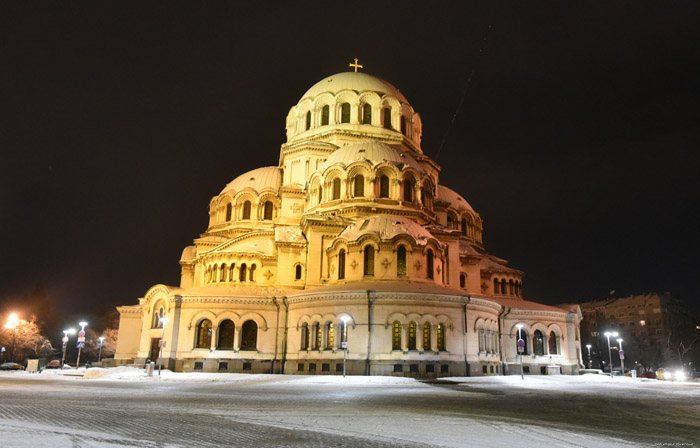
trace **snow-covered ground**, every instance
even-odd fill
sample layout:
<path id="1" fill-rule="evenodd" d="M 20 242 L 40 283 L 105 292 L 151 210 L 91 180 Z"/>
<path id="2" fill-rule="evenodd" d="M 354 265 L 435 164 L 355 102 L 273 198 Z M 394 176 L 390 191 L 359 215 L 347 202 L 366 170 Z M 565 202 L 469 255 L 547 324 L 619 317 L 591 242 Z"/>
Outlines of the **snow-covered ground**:
<path id="1" fill-rule="evenodd" d="M 700 444 L 700 382 L 668 382 L 597 375 L 569 376 L 510 376 L 451 378 L 423 382 L 415 379 L 394 377 L 274 375 L 164 372 L 148 378 L 142 369 L 121 367 L 109 369 L 93 368 L 83 371 L 6 372 L 0 374 L 0 445 L 5 446 L 87 446 L 94 447 L 139 446 L 385 446 L 593 447 Z"/>

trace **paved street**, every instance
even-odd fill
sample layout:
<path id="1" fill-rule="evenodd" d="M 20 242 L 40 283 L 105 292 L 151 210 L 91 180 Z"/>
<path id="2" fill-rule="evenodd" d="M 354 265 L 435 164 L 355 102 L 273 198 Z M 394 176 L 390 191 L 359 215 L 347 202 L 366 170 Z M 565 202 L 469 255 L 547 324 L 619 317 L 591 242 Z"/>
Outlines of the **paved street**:
<path id="1" fill-rule="evenodd" d="M 618 390 L 619 383 L 548 383 L 532 377 L 520 385 L 511 379 L 466 379 L 462 382 L 421 383 L 409 379 L 343 378 L 271 376 L 267 375 L 237 376 L 237 381 L 180 381 L 165 379 L 122 380 L 69 378 L 42 375 L 0 374 L 0 444 L 7 446 L 147 446 L 267 446 L 407 447 L 430 446 L 656 446 L 660 444 L 700 444 L 700 384 L 635 383 Z"/>

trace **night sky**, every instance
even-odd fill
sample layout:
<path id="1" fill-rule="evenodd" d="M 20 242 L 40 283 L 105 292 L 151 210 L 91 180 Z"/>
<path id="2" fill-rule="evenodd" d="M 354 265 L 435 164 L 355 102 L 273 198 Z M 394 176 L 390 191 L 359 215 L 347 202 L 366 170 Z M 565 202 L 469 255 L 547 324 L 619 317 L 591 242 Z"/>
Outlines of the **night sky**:
<path id="1" fill-rule="evenodd" d="M 287 113 L 309 87 L 325 77 L 346 70 L 356 56 L 367 72 L 387 80 L 400 89 L 424 121 L 423 150 L 442 166 L 441 183 L 460 192 L 483 218 L 486 249 L 525 272 L 524 298 L 549 304 L 604 298 L 614 289 L 617 295 L 666 291 L 697 304 L 700 300 L 696 286 L 700 264 L 698 209 L 700 202 L 700 9 L 691 2 L 629 2 L 619 6 L 585 1 L 585 8 L 573 7 L 566 2 L 493 2 L 478 3 L 344 2 L 337 9 L 327 3 L 195 2 L 187 6 L 114 2 L 1 2 L 0 7 L 0 223 L 0 314 L 43 287 L 57 319 L 101 313 L 114 306 L 134 304 L 154 283 L 179 284 L 181 250 L 207 228 L 209 202 L 228 182 L 249 169 L 278 164 Z"/>

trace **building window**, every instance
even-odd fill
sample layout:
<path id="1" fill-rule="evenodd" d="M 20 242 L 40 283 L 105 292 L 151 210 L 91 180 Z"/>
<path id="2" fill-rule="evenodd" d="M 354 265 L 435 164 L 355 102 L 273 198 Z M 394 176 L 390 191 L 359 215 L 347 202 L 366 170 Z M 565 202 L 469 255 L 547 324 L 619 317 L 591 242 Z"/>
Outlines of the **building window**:
<path id="1" fill-rule="evenodd" d="M 510 295 L 514 295 L 514 282 L 513 280 L 509 280 L 508 285 L 509 289 L 509 293 Z"/>
<path id="2" fill-rule="evenodd" d="M 467 224 L 466 219 L 462 219 L 461 222 L 461 231 L 462 235 L 467 235 Z"/>
<path id="3" fill-rule="evenodd" d="M 341 106 L 341 123 L 350 123 L 350 112 L 351 108 L 349 103 L 342 103 Z"/>
<path id="4" fill-rule="evenodd" d="M 338 279 L 341 280 L 345 278 L 345 268 L 346 254 L 345 249 L 340 249 L 338 256 Z"/>
<path id="5" fill-rule="evenodd" d="M 380 185 L 380 192 L 379 197 L 382 198 L 389 198 L 389 180 L 388 176 L 384 175 L 383 175 L 379 177 Z"/>
<path id="6" fill-rule="evenodd" d="M 374 247 L 369 245 L 364 247 L 364 276 L 374 276 Z"/>
<path id="7" fill-rule="evenodd" d="M 416 322 L 411 321 L 409 324 L 408 331 L 408 349 L 411 350 L 416 350 L 416 340 L 417 326 Z"/>
<path id="8" fill-rule="evenodd" d="M 343 320 L 341 322 L 339 330 L 340 330 L 340 343 L 339 348 L 343 348 L 342 344 L 347 342 L 347 321 Z"/>
<path id="9" fill-rule="evenodd" d="M 405 179 L 403 183 L 404 192 L 404 196 L 403 200 L 406 202 L 413 202 L 413 195 L 414 183 L 413 181 L 409 179 Z"/>
<path id="10" fill-rule="evenodd" d="M 302 363 L 298 363 L 298 371 L 304 371 L 304 364 Z"/>
<path id="11" fill-rule="evenodd" d="M 271 201 L 266 201 L 264 205 L 264 214 L 263 219 L 266 220 L 272 220 L 273 218 L 273 205 Z"/>
<path id="12" fill-rule="evenodd" d="M 460 288 L 465 289 L 466 289 L 467 280 L 467 276 L 465 273 L 461 273 L 460 276 Z"/>
<path id="13" fill-rule="evenodd" d="M 437 337 L 438 351 L 446 351 L 445 323 L 439 323 L 437 329 Z"/>
<path id="14" fill-rule="evenodd" d="M 159 328 L 163 325 L 161 320 L 164 315 L 164 307 L 160 306 L 158 310 L 153 312 L 152 328 Z"/>
<path id="15" fill-rule="evenodd" d="M 319 186 L 318 191 L 318 202 L 319 204 L 322 202 L 323 198 L 323 188 L 320 184 Z"/>
<path id="16" fill-rule="evenodd" d="M 401 364 L 394 364 L 393 368 L 393 372 L 396 373 L 402 373 L 403 371 L 403 365 Z"/>
<path id="17" fill-rule="evenodd" d="M 448 213 L 447 218 L 447 227 L 450 229 L 456 229 L 457 227 L 457 217 L 452 213 Z"/>
<path id="18" fill-rule="evenodd" d="M 493 282 L 494 294 L 499 294 L 500 292 L 500 283 L 498 279 L 494 279 Z"/>
<path id="19" fill-rule="evenodd" d="M 228 222 L 231 221 L 232 213 L 232 204 L 230 203 L 229 202 L 226 206 L 226 216 L 225 220 Z"/>
<path id="20" fill-rule="evenodd" d="M 320 323 L 316 322 L 313 327 L 314 333 L 314 346 L 313 348 L 318 350 L 321 348 L 322 344 L 322 332 L 320 327 Z"/>
<path id="21" fill-rule="evenodd" d="M 251 215 L 251 202 L 246 200 L 243 204 L 242 219 L 247 220 L 249 220 Z"/>
<path id="22" fill-rule="evenodd" d="M 407 275 L 407 260 L 406 262 L 407 255 L 405 246 L 400 245 L 397 250 L 397 275 L 402 276 Z"/>
<path id="23" fill-rule="evenodd" d="M 241 350 L 256 350 L 257 342 L 257 336 L 258 328 L 257 323 L 252 320 L 248 320 L 243 324 L 241 334 Z"/>
<path id="24" fill-rule="evenodd" d="M 392 350 L 402 350 L 401 343 L 401 323 L 398 321 L 394 321 L 392 325 Z"/>
<path id="25" fill-rule="evenodd" d="M 485 330 L 480 328 L 478 331 L 478 336 L 479 352 L 486 352 Z"/>
<path id="26" fill-rule="evenodd" d="M 233 282 L 234 281 L 235 263 L 233 263 L 230 265 L 229 272 L 229 281 Z"/>
<path id="27" fill-rule="evenodd" d="M 544 338 L 542 333 L 539 329 L 534 332 L 534 354 L 537 355 L 544 355 Z"/>
<path id="28" fill-rule="evenodd" d="M 330 106 L 326 105 L 322 107 L 321 120 L 321 125 L 328 125 L 329 123 L 329 107 Z"/>
<path id="29" fill-rule="evenodd" d="M 432 350 L 432 327 L 430 323 L 426 322 L 423 326 L 423 349 L 424 351 L 428 351 Z"/>
<path id="30" fill-rule="evenodd" d="M 528 335 L 526 331 L 521 329 L 522 330 L 516 330 L 516 353 L 521 354 L 518 350 L 518 340 L 521 339 L 523 340 L 523 349 L 522 354 L 525 355 L 529 354 L 528 347 Z"/>
<path id="31" fill-rule="evenodd" d="M 250 274 L 249 273 L 249 278 L 250 282 L 255 282 L 255 277 L 256 265 L 254 264 L 252 264 L 249 270 Z"/>
<path id="32" fill-rule="evenodd" d="M 370 104 L 364 104 L 363 109 L 363 124 L 371 124 L 372 122 L 372 108 Z"/>
<path id="33" fill-rule="evenodd" d="M 400 128 L 401 132 L 403 135 L 407 135 L 407 131 L 406 120 L 404 116 L 401 116 L 400 121 Z"/>
<path id="34" fill-rule="evenodd" d="M 308 131 L 311 127 L 311 113 L 309 110 L 306 114 L 306 129 L 304 129 Z"/>
<path id="35" fill-rule="evenodd" d="M 427 255 L 427 276 L 430 280 L 434 278 L 434 255 L 432 250 L 428 248 Z"/>
<path id="36" fill-rule="evenodd" d="M 221 266 L 220 275 L 220 279 L 218 279 L 222 282 L 225 282 L 227 278 L 227 269 L 226 264 L 222 264 Z"/>
<path id="37" fill-rule="evenodd" d="M 203 370 L 203 362 L 195 362 L 194 365 L 194 369 L 195 371 L 199 371 Z"/>
<path id="38" fill-rule="evenodd" d="M 310 337 L 309 332 L 309 328 L 307 323 L 304 323 L 301 328 L 301 342 L 300 349 L 303 350 L 308 350 L 309 348 Z"/>
<path id="39" fill-rule="evenodd" d="M 549 352 L 550 355 L 558 353 L 557 348 L 557 340 L 555 332 L 551 332 L 549 336 L 548 346 Z"/>
<path id="40" fill-rule="evenodd" d="M 339 178 L 335 178 L 332 183 L 332 199 L 335 200 L 340 199 L 340 196 L 341 182 Z"/>
<path id="41" fill-rule="evenodd" d="M 244 262 L 243 264 L 241 264 L 239 271 L 239 281 L 241 282 L 245 282 L 246 280 L 247 270 L 247 266 Z"/>
<path id="42" fill-rule="evenodd" d="M 211 321 L 207 319 L 204 319 L 198 323 L 196 327 L 196 335 L 195 348 L 211 348 L 212 325 Z"/>
<path id="43" fill-rule="evenodd" d="M 230 319 L 226 319 L 219 324 L 218 336 L 218 340 L 217 349 L 233 349 L 235 328 L 234 323 Z"/>
<path id="44" fill-rule="evenodd" d="M 219 362 L 218 366 L 218 370 L 221 371 L 227 371 L 228 369 L 228 362 Z"/>
<path id="45" fill-rule="evenodd" d="M 218 265 L 214 265 L 212 269 L 212 282 L 217 282 L 218 278 Z"/>
<path id="46" fill-rule="evenodd" d="M 364 195 L 364 176 L 362 175 L 356 175 L 354 178 L 354 197 L 363 197 Z"/>
<path id="47" fill-rule="evenodd" d="M 333 323 L 329 322 L 328 322 L 325 327 L 326 337 L 326 349 L 333 349 L 335 345 L 335 329 Z"/>
<path id="48" fill-rule="evenodd" d="M 392 129 L 391 118 L 391 109 L 390 107 L 387 107 L 383 108 L 383 127 L 386 129 Z"/>

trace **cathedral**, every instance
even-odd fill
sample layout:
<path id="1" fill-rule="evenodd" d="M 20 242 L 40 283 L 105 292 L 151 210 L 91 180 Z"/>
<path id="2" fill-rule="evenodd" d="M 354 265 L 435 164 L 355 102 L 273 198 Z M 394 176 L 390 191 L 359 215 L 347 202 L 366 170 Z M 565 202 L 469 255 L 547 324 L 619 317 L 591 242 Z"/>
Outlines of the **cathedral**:
<path id="1" fill-rule="evenodd" d="M 425 377 L 511 374 L 574 374 L 581 364 L 579 325 L 582 315 L 578 306 L 556 307 L 523 300 L 523 272 L 508 266 L 507 261 L 487 252 L 482 240 L 482 219 L 465 198 L 440 182 L 441 167 L 421 150 L 422 120 L 402 93 L 389 82 L 362 72 L 355 70 L 330 76 L 314 84 L 289 111 L 286 118 L 287 141 L 281 145 L 278 165 L 258 168 L 237 176 L 209 201 L 209 227 L 182 252 L 180 286 L 154 285 L 135 305 L 119 306 L 120 324 L 115 364 L 143 363 L 150 359 L 176 371 L 326 374 L 389 375 Z"/>

